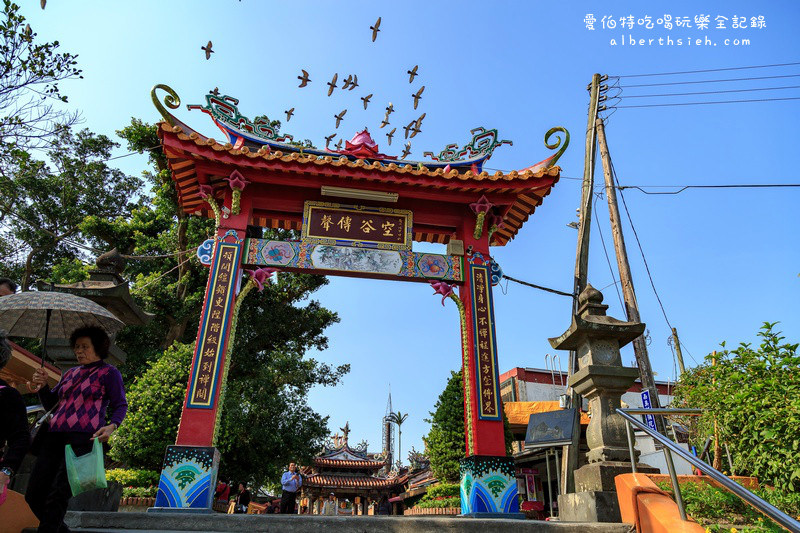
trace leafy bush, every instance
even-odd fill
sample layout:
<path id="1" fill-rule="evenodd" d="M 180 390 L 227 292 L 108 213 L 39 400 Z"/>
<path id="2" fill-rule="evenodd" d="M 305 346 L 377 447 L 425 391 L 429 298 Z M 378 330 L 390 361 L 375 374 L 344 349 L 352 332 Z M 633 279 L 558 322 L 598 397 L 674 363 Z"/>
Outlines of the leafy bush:
<path id="1" fill-rule="evenodd" d="M 714 420 L 718 421 L 721 440 L 729 445 L 736 473 L 756 476 L 763 483 L 773 485 L 784 494 L 800 493 L 800 440 L 797 429 L 800 424 L 800 357 L 797 344 L 785 343 L 779 332 L 773 332 L 774 323 L 765 323 L 758 334 L 763 341 L 757 349 L 744 342 L 734 350 L 726 350 L 706 357 L 706 363 L 683 374 L 675 392 L 678 405 L 703 409 L 704 413 L 699 420 L 690 421 L 693 441 L 700 442 L 713 435 Z"/>
<path id="2" fill-rule="evenodd" d="M 460 497 L 460 484 L 441 483 L 428 488 L 425 498 L 435 499 L 453 497 Z"/>
<path id="3" fill-rule="evenodd" d="M 157 493 L 157 487 L 153 486 L 147 487 L 123 487 L 122 497 L 155 497 Z"/>
<path id="4" fill-rule="evenodd" d="M 428 500 L 424 499 L 419 502 L 416 507 L 421 508 L 442 508 L 455 507 L 457 508 L 461 506 L 461 502 L 460 497 L 451 497 L 447 498 L 432 500 Z"/>
<path id="5" fill-rule="evenodd" d="M 157 484 L 160 476 L 159 473 L 151 470 L 143 470 L 118 468 L 106 471 L 106 477 L 108 481 L 114 481 L 119 483 L 125 487 L 150 487 Z"/>

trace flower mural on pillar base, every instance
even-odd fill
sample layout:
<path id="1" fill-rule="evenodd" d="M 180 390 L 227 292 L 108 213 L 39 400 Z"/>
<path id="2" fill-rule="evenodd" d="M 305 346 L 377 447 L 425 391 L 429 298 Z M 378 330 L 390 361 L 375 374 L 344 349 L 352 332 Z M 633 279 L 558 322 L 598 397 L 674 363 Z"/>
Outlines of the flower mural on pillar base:
<path id="1" fill-rule="evenodd" d="M 469 516 L 488 516 L 498 513 L 519 513 L 518 489 L 516 481 L 514 461 L 512 457 L 488 456 L 480 456 L 474 455 L 461 460 L 460 465 L 461 481 L 460 486 L 461 508 L 461 514 Z"/>
<path id="2" fill-rule="evenodd" d="M 191 509 L 211 511 L 219 461 L 219 451 L 214 447 L 173 445 L 167 447 L 154 507 L 159 511 L 163 510 L 186 511 Z"/>

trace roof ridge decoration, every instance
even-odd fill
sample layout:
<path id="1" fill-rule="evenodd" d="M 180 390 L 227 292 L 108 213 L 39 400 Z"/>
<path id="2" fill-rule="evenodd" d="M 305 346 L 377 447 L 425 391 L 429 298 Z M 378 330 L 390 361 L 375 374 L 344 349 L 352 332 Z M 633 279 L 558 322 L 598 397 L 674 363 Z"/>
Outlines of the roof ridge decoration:
<path id="1" fill-rule="evenodd" d="M 461 149 L 459 151 L 457 143 L 448 144 L 437 156 L 429 151 L 423 152 L 423 156 L 427 156 L 438 162 L 455 162 L 463 160 L 465 157 L 469 158 L 473 158 L 477 156 L 486 155 L 487 160 L 496 148 L 504 144 L 513 145 L 513 141 L 505 140 L 498 141 L 498 132 L 496 128 L 487 130 L 483 127 L 476 127 L 469 132 L 473 135 L 472 140 Z"/>
<path id="2" fill-rule="evenodd" d="M 221 123 L 246 132 L 258 138 L 266 141 L 285 142 L 293 141 L 293 136 L 288 134 L 281 135 L 277 128 L 271 126 L 268 118 L 264 115 L 256 117 L 253 121 L 239 112 L 238 107 L 239 99 L 228 95 L 220 96 L 217 88 L 206 95 L 206 105 L 194 104 L 187 105 L 188 110 L 198 109 L 210 116 L 215 123 L 223 132 L 227 133 Z"/>

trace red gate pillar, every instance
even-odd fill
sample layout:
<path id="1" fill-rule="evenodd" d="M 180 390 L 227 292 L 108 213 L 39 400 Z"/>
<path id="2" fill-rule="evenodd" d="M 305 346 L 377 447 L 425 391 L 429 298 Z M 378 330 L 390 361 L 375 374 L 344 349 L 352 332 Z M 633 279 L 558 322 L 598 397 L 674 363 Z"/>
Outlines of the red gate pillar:
<path id="1" fill-rule="evenodd" d="M 220 406 L 220 393 L 234 308 L 241 281 L 241 267 L 245 234 L 251 211 L 250 199 L 242 196 L 240 210 L 236 215 L 228 214 L 219 219 L 195 348 L 175 445 L 167 448 L 154 509 L 164 511 L 169 510 L 211 512 L 219 459 L 219 453 L 213 444 L 218 410 Z M 227 191 L 226 206 L 231 207 L 231 191 Z"/>
<path id="2" fill-rule="evenodd" d="M 464 282 L 459 289 L 459 297 L 463 304 L 464 314 L 462 325 L 465 335 L 463 375 L 464 390 L 466 457 L 461 462 L 461 515 L 488 516 L 499 513 L 505 515 L 519 512 L 518 494 L 513 459 L 506 456 L 505 447 L 502 401 L 500 397 L 499 376 L 491 278 L 492 262 L 489 256 L 489 244 L 488 227 L 475 238 L 476 226 L 475 217 L 466 217 L 456 237 L 465 243 L 465 265 Z"/>

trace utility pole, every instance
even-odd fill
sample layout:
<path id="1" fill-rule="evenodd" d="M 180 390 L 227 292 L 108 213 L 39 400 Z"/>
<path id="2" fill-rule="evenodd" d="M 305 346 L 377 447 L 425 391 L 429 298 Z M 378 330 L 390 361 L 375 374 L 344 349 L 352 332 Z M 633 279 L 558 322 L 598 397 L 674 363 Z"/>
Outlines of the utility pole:
<path id="1" fill-rule="evenodd" d="M 597 118 L 596 123 L 597 134 L 604 174 L 605 186 L 615 250 L 625 306 L 627 320 L 633 322 L 641 322 L 633 284 L 631 272 L 622 230 L 610 157 L 602 118 Z M 658 392 L 653 375 L 644 334 L 633 340 L 633 347 L 639 370 L 643 390 L 649 391 L 652 408 L 660 408 Z M 666 436 L 663 417 L 656 417 L 657 429 Z"/>
<path id="2" fill-rule="evenodd" d="M 676 328 L 672 327 L 672 335 L 678 361 L 679 369 L 679 378 L 685 371 L 685 367 L 680 343 L 678 335 Z"/>
<path id="3" fill-rule="evenodd" d="M 596 149 L 596 140 L 595 123 L 597 116 L 602 82 L 608 77 L 595 73 L 589 86 L 590 100 L 588 111 L 584 167 L 577 245 L 573 295 L 573 316 L 577 311 L 577 297 L 587 284 L 592 194 L 594 183 L 594 172 Z M 578 461 L 580 434 L 579 414 L 582 402 L 581 397 L 570 387 L 568 392 L 570 397 L 570 406 L 578 410 L 573 427 L 572 443 L 563 449 L 562 466 L 561 474 L 562 478 L 561 486 L 563 494 L 575 492 L 573 472 L 577 469 Z M 571 376 L 577 369 L 577 354 L 571 350 L 567 375 Z"/>

